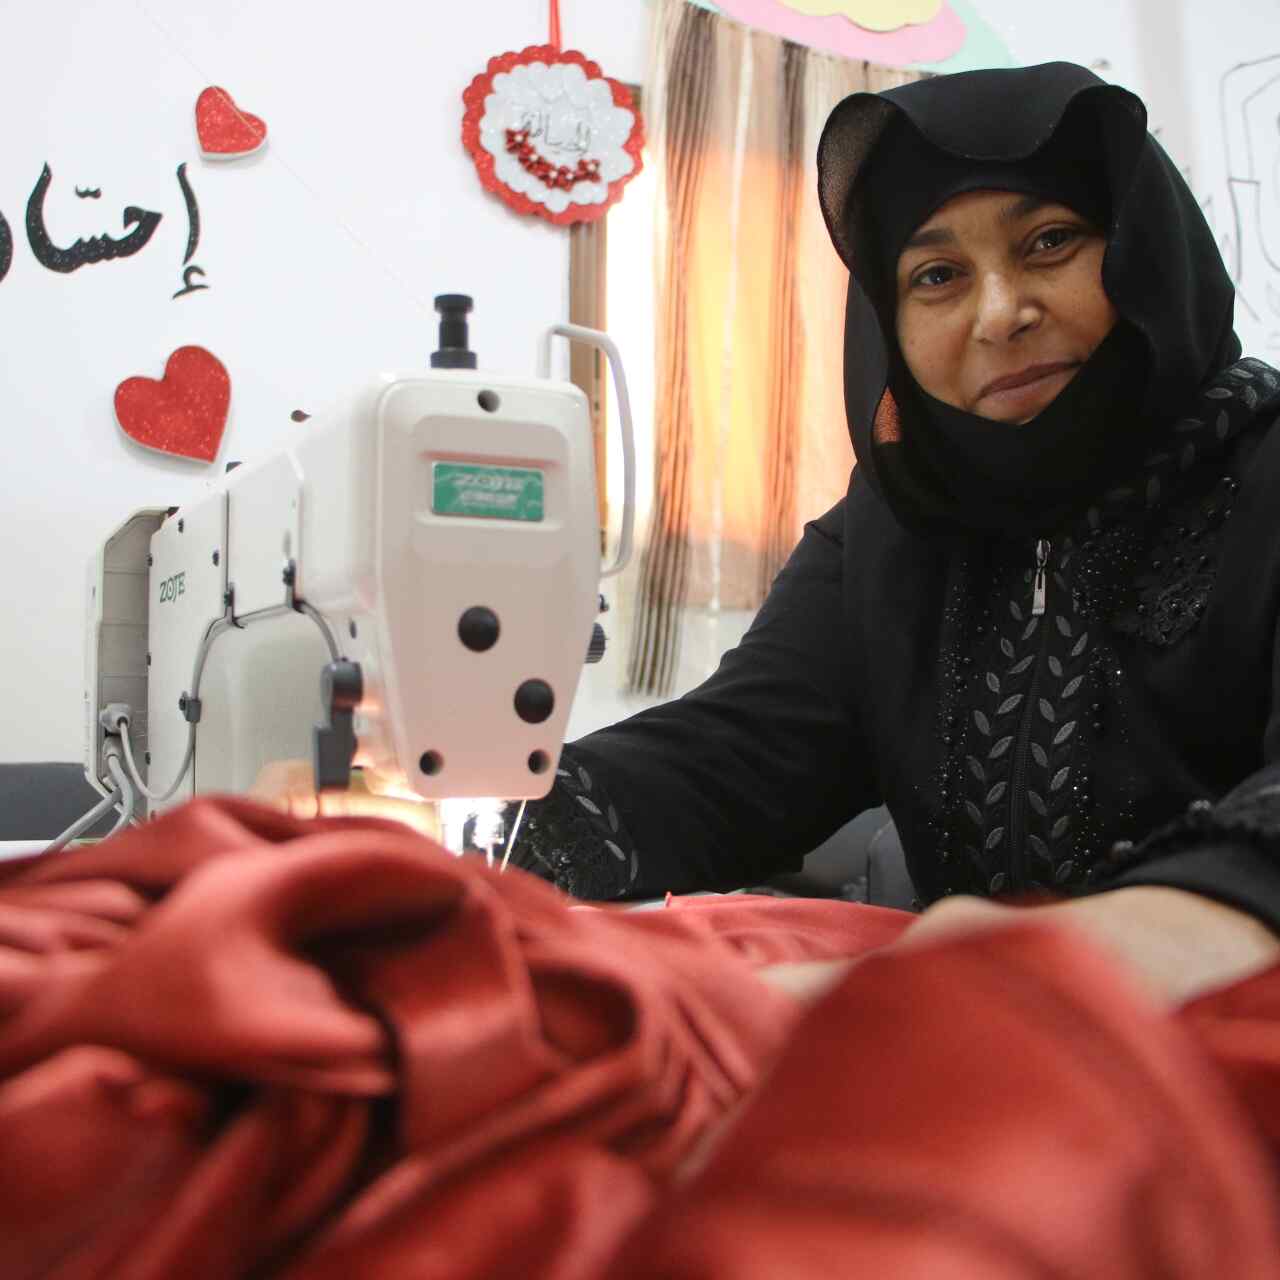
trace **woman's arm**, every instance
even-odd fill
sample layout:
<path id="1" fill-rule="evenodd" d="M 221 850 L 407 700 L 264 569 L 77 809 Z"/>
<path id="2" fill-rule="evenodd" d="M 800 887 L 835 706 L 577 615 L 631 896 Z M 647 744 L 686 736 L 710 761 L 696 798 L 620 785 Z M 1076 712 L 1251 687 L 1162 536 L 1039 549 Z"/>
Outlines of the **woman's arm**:
<path id="1" fill-rule="evenodd" d="M 962 931 L 1030 918 L 1071 925 L 1114 958 L 1159 1004 L 1176 1005 L 1265 969 L 1280 959 L 1280 939 L 1254 916 L 1193 892 L 1162 886 L 1137 886 L 1100 893 L 1096 896 L 1025 908 L 964 897 L 947 898 L 925 912 L 918 923 L 907 929 L 897 945 L 912 945 Z"/>
<path id="2" fill-rule="evenodd" d="M 1161 1006 L 1175 1006 L 1259 972 L 1280 960 L 1280 938 L 1253 916 L 1192 892 L 1159 886 L 1138 886 L 1044 906 L 1024 908 L 968 896 L 947 897 L 929 909 L 887 950 L 914 948 L 950 936 L 1001 927 L 1031 919 L 1070 925 L 1107 954 Z M 805 1003 L 814 1002 L 840 981 L 856 961 L 832 960 L 770 965 L 757 970 L 761 980 Z"/>
<path id="3" fill-rule="evenodd" d="M 1077 926 L 1128 967 L 1162 1003 L 1181 1004 L 1208 991 L 1236 982 L 1275 963 L 1280 957 L 1280 938 L 1266 925 L 1251 914 L 1195 892 L 1159 885 L 1137 885 L 1036 909 L 1037 914 Z"/>
<path id="4" fill-rule="evenodd" d="M 1118 846 L 1112 850 L 1115 871 L 1098 886 L 1103 892 L 1142 885 L 1159 885 L 1201 895 L 1251 916 L 1280 935 L 1280 630 L 1272 638 L 1270 704 L 1265 710 L 1260 754 L 1262 768 L 1240 780 L 1224 797 L 1197 799 L 1182 816 L 1133 847 Z M 1220 714 L 1255 717 L 1256 709 L 1224 706 Z M 1274 535 L 1280 544 L 1280 529 Z"/>
<path id="5" fill-rule="evenodd" d="M 878 802 L 867 748 L 850 713 L 852 671 L 843 646 L 843 503 L 811 525 L 776 581 L 750 630 L 708 680 L 690 694 L 576 741 L 566 747 L 554 795 L 527 810 L 528 832 L 516 839 L 519 863 L 586 897 L 644 896 L 747 884 L 795 867 L 802 857 L 848 819 Z"/>

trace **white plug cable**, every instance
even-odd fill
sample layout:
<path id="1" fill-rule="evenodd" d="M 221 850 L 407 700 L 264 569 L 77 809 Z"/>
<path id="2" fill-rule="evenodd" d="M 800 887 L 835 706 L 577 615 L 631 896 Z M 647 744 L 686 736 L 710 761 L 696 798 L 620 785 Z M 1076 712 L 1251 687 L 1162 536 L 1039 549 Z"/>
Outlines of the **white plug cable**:
<path id="1" fill-rule="evenodd" d="M 142 780 L 133 753 L 129 730 L 129 721 L 127 717 L 119 721 L 119 730 L 122 740 L 127 768 L 133 783 L 141 795 L 155 803 L 161 803 L 174 795 L 184 780 L 194 752 L 195 738 L 195 724 L 189 725 L 188 737 L 184 756 L 175 779 L 169 787 L 162 791 L 153 791 Z"/>
<path id="2" fill-rule="evenodd" d="M 73 823 L 42 850 L 45 855 L 59 852 L 69 843 L 110 813 L 121 800 L 123 796 L 119 790 L 114 790 Z"/>
<path id="3" fill-rule="evenodd" d="M 129 730 L 130 709 L 126 704 L 114 703 L 103 709 L 100 718 L 108 733 L 117 733 L 121 736 L 128 773 L 139 795 L 155 803 L 163 803 L 175 794 L 185 779 L 194 755 L 197 719 L 190 721 L 184 755 L 176 776 L 170 786 L 162 790 L 150 788 L 142 779 L 134 755 Z M 221 633 L 237 626 L 228 607 L 228 613 L 209 625 L 196 656 L 188 698 L 198 706 L 202 675 L 212 644 Z M 305 601 L 295 601 L 293 608 L 311 618 L 321 631 L 333 661 L 339 661 L 340 651 L 329 626 L 319 611 Z"/>
<path id="4" fill-rule="evenodd" d="M 121 767 L 118 754 L 110 750 L 106 760 L 107 767 L 118 788 L 121 799 L 119 804 L 120 816 L 108 835 L 115 835 L 127 826 L 134 817 L 135 794 L 134 789 L 126 773 Z"/>
<path id="5" fill-rule="evenodd" d="M 187 746 L 180 769 L 172 785 L 163 792 L 153 791 L 142 781 L 133 750 L 130 733 L 131 708 L 125 703 L 111 703 L 101 711 L 99 717 L 100 722 L 109 735 L 119 735 L 127 775 L 119 769 L 119 750 L 109 745 L 106 750 L 106 762 L 109 773 L 127 788 L 127 811 L 131 815 L 137 793 L 156 802 L 168 799 L 180 786 L 186 774 L 194 749 L 195 724 L 189 726 Z"/>
<path id="6" fill-rule="evenodd" d="M 135 791 L 120 763 L 120 748 L 109 742 L 105 748 L 106 765 L 114 784 L 109 793 L 91 809 L 79 818 L 42 850 L 42 855 L 60 852 L 66 845 L 107 816 L 116 808 L 120 808 L 120 815 L 108 835 L 114 835 L 120 831 L 134 818 Z"/>
<path id="7" fill-rule="evenodd" d="M 304 600 L 295 600 L 294 607 L 295 611 L 300 612 L 311 618 L 320 630 L 324 638 L 330 654 L 331 661 L 336 662 L 341 661 L 341 654 L 331 629 L 321 613 L 313 606 Z"/>
<path id="8" fill-rule="evenodd" d="M 108 733 L 120 733 L 127 768 L 137 793 L 154 803 L 161 803 L 172 797 L 182 785 L 194 755 L 196 724 L 194 720 L 190 722 L 184 755 L 176 776 L 170 786 L 162 790 L 153 790 L 143 781 L 134 756 L 129 730 L 130 709 L 126 704 L 114 703 L 103 709 L 99 716 Z M 219 634 L 235 625 L 229 614 L 210 624 L 196 656 L 189 698 L 198 705 L 200 684 L 207 657 L 212 644 Z"/>

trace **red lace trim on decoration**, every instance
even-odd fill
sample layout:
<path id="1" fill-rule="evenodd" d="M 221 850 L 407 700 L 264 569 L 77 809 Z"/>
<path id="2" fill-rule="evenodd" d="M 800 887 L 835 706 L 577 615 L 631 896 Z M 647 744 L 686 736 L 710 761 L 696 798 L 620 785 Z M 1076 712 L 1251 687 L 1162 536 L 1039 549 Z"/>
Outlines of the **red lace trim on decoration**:
<path id="1" fill-rule="evenodd" d="M 599 177 L 599 162 L 595 160 L 580 159 L 575 169 L 571 170 L 566 166 L 555 166 L 538 152 L 529 140 L 529 130 L 507 130 L 506 131 L 507 151 L 515 153 L 522 167 L 548 186 L 568 191 L 579 181 L 597 181 Z"/>

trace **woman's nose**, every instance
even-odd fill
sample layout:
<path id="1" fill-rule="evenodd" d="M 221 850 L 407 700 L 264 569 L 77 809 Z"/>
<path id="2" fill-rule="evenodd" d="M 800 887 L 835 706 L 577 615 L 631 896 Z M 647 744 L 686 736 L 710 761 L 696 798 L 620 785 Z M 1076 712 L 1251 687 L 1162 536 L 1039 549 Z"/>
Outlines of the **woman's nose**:
<path id="1" fill-rule="evenodd" d="M 991 272 L 980 277 L 977 291 L 976 312 L 974 320 L 974 336 L 977 341 L 999 343 L 1006 342 L 1023 330 L 1034 326 L 1038 321 L 1040 313 L 1033 300 L 1022 291 L 1016 278 L 1005 273 Z"/>

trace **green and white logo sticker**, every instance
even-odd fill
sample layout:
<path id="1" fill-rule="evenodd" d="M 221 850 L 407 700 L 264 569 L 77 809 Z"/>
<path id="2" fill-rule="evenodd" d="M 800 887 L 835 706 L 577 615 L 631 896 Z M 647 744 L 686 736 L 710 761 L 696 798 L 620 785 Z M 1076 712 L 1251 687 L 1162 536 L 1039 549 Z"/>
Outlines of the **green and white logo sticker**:
<path id="1" fill-rule="evenodd" d="M 433 489 L 432 510 L 436 515 L 507 519 L 539 523 L 544 517 L 544 475 L 541 470 L 438 462 L 433 464 Z"/>

